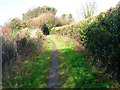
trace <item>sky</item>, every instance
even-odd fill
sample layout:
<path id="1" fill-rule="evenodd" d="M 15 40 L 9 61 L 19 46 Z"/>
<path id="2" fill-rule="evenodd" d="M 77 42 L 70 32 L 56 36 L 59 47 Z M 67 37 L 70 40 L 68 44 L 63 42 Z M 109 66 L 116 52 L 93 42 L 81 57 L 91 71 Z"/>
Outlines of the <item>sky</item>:
<path id="1" fill-rule="evenodd" d="M 76 22 L 77 22 L 83 19 L 82 14 L 81 16 L 82 12 L 81 14 L 82 9 L 86 2 L 93 1 L 97 2 L 96 3 L 96 11 L 94 15 L 100 14 L 99 13 L 107 10 L 111 7 L 114 7 L 120 0 L 0 0 L 0 25 L 4 25 L 4 23 L 8 21 L 10 19 L 17 17 L 22 19 L 22 14 L 25 13 L 29 10 L 34 8 L 38 6 L 42 7 L 43 6 L 48 6 L 56 8 L 57 10 L 56 16 L 60 17 L 63 14 L 67 14 L 71 13 Z"/>

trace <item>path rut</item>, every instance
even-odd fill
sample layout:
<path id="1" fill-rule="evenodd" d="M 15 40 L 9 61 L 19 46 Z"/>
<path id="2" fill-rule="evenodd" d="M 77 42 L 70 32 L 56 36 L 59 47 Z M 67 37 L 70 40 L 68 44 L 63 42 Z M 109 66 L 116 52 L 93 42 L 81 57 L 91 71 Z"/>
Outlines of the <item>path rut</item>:
<path id="1" fill-rule="evenodd" d="M 52 42 L 53 46 L 52 60 L 50 71 L 48 79 L 48 84 L 47 88 L 58 88 L 58 65 L 57 56 L 57 52 L 55 43 L 51 40 L 50 41 Z"/>

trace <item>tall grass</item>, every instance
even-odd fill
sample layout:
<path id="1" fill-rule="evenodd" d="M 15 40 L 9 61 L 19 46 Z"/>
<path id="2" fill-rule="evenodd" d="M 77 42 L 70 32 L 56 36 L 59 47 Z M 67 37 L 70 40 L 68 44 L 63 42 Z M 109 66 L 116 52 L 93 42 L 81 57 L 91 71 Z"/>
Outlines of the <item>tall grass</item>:
<path id="1" fill-rule="evenodd" d="M 9 80 L 13 80 L 14 77 L 11 77 L 11 75 L 19 75 L 20 71 L 19 73 L 19 68 L 21 68 L 23 64 L 23 62 L 26 58 L 31 57 L 33 53 L 36 53 L 36 50 L 38 55 L 38 51 L 40 55 L 43 51 L 44 47 L 43 48 L 43 43 L 42 32 L 39 30 L 34 29 L 30 29 L 26 28 L 28 29 L 23 29 L 21 34 L 20 31 L 14 31 L 10 33 L 7 37 L 1 37 L 3 38 L 2 41 L 2 61 L 3 77 L 3 87 L 7 85 L 6 83 L 11 82 L 13 82 Z M 35 36 L 36 37 L 31 37 L 31 33 L 30 32 L 32 31 L 36 31 Z M 12 88 L 13 83 L 11 83 L 7 86 L 11 86 Z"/>
<path id="2" fill-rule="evenodd" d="M 57 53 L 59 69 L 59 87 L 62 88 L 119 88 L 120 86 L 117 82 L 118 81 L 109 78 L 107 74 L 106 74 L 104 70 L 101 71 L 97 70 L 97 68 L 89 62 L 91 61 L 89 60 L 93 59 L 89 57 L 88 56 L 86 52 L 79 53 L 75 51 L 75 45 L 70 45 L 70 42 L 64 37 L 52 36 L 50 37 L 49 35 L 49 38 L 53 40 L 55 42 L 56 42 Z"/>

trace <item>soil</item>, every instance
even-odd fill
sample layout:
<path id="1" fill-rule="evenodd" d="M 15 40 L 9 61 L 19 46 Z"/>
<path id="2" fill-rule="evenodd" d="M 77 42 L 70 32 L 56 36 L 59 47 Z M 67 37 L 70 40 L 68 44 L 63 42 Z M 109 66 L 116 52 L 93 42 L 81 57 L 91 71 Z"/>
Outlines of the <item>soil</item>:
<path id="1" fill-rule="evenodd" d="M 50 41 L 52 42 L 53 46 L 52 60 L 50 71 L 48 79 L 48 84 L 47 88 L 58 88 L 58 67 L 57 54 L 56 45 L 51 39 Z"/>

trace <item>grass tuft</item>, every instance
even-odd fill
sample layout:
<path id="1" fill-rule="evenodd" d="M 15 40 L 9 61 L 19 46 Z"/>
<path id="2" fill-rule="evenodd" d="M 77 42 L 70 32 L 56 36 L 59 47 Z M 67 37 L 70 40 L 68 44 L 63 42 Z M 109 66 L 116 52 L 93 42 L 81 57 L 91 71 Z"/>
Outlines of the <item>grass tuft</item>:
<path id="1" fill-rule="evenodd" d="M 59 87 L 62 88 L 117 88 L 119 87 L 118 83 L 114 80 L 109 79 L 104 71 L 100 72 L 96 69 L 97 68 L 89 63 L 89 58 L 86 57 L 88 57 L 87 53 L 83 52 L 85 53 L 78 53 L 74 51 L 75 47 L 72 43 L 72 45 L 70 45 L 70 42 L 69 42 L 62 37 L 54 36 L 50 35 L 52 36 L 48 36 L 48 38 L 52 39 L 56 44 L 57 50 L 58 59 L 59 71 Z"/>

